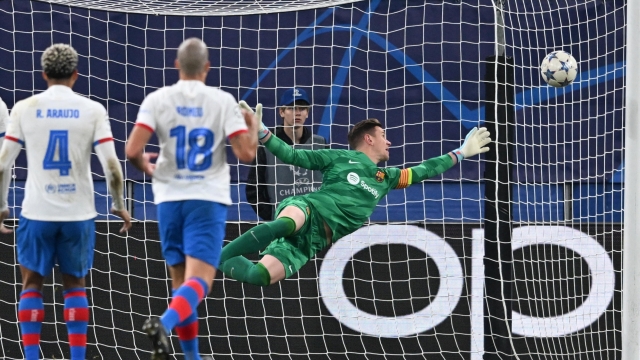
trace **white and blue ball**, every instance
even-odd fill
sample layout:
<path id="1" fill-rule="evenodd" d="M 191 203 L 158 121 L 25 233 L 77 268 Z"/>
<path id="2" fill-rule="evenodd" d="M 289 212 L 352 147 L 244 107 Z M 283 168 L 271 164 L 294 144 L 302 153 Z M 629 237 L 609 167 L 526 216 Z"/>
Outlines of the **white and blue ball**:
<path id="1" fill-rule="evenodd" d="M 560 50 L 558 51 L 553 51 L 544 57 L 540 66 L 541 74 L 546 83 L 555 87 L 564 87 L 572 83 L 576 78 L 578 71 L 578 67 L 576 59 L 570 54 L 564 51 Z"/>

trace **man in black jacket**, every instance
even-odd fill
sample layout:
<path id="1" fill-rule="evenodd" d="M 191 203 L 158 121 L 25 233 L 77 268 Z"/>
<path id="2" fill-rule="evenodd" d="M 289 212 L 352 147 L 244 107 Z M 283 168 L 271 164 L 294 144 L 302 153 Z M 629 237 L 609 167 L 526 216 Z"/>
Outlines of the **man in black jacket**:
<path id="1" fill-rule="evenodd" d="M 285 198 L 294 195 L 300 195 L 317 190 L 322 181 L 322 174 L 318 171 L 312 171 L 282 163 L 263 147 L 259 146 L 256 157 L 249 172 L 246 188 L 246 198 L 258 216 L 262 219 L 268 221 L 272 221 L 275 210 L 275 206 Z M 311 103 L 305 91 L 299 88 L 293 88 L 285 91 L 281 97 L 278 112 L 284 123 L 276 128 L 274 134 L 288 144 L 293 146 L 297 149 L 322 149 L 326 147 L 326 142 L 324 138 L 313 134 L 310 127 L 305 127 L 304 124 L 309 115 Z"/>

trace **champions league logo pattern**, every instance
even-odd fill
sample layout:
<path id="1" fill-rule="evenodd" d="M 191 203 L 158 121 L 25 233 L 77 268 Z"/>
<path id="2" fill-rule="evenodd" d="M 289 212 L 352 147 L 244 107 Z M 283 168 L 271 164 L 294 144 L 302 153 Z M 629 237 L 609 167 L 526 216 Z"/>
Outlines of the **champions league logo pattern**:
<path id="1" fill-rule="evenodd" d="M 292 173 L 297 177 L 307 176 L 308 172 L 308 170 L 307 169 L 292 165 L 289 165 L 289 167 Z"/>
<path id="2" fill-rule="evenodd" d="M 289 165 L 289 169 L 293 175 L 294 180 L 293 181 L 294 188 L 280 189 L 278 192 L 280 196 L 290 196 L 298 194 L 304 194 L 318 190 L 313 184 L 309 170 L 298 166 Z"/>

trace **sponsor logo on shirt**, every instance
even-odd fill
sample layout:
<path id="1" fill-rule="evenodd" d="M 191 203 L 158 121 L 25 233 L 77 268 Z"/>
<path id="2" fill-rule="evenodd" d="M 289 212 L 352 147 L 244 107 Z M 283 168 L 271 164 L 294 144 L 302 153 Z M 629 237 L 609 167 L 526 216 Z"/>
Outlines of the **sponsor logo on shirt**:
<path id="1" fill-rule="evenodd" d="M 360 179 L 359 175 L 353 172 L 350 172 L 347 176 L 347 180 L 349 183 L 353 185 L 357 185 L 359 183 Z"/>
<path id="2" fill-rule="evenodd" d="M 58 187 L 58 193 L 63 194 L 72 194 L 76 192 L 76 184 L 72 184 L 74 183 L 70 184 L 59 184 Z"/>
<path id="3" fill-rule="evenodd" d="M 80 113 L 78 109 L 46 109 L 46 113 L 43 115 L 44 110 L 38 109 L 36 112 L 36 118 L 44 118 L 42 117 L 50 118 L 80 118 Z"/>
<path id="4" fill-rule="evenodd" d="M 176 109 L 177 113 L 182 116 L 187 117 L 202 117 L 203 115 L 203 111 L 202 107 L 195 107 L 177 106 Z"/>
<path id="5" fill-rule="evenodd" d="M 360 179 L 359 175 L 353 172 L 352 172 L 347 175 L 347 180 L 350 184 L 355 185 L 359 183 L 361 187 L 370 193 L 377 199 L 379 196 L 379 192 L 375 189 L 366 184 L 364 181 L 360 181 Z"/>
<path id="6" fill-rule="evenodd" d="M 379 194 L 377 190 L 373 188 L 368 185 L 363 181 L 361 181 L 360 184 L 363 188 L 373 195 L 376 199 L 379 197 Z"/>
<path id="7" fill-rule="evenodd" d="M 70 184 L 49 184 L 45 185 L 45 192 L 51 194 L 59 193 L 60 194 L 71 194 L 76 193 L 76 186 L 75 182 Z"/>
<path id="8" fill-rule="evenodd" d="M 176 174 L 174 177 L 175 179 L 180 180 L 194 181 L 197 180 L 203 180 L 205 177 L 201 175 L 186 175 Z"/>

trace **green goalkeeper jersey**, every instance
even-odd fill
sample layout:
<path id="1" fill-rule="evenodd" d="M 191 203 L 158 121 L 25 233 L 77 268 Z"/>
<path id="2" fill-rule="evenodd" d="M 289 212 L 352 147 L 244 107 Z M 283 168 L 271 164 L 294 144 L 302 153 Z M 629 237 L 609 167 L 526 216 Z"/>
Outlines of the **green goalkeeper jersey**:
<path id="1" fill-rule="evenodd" d="M 379 201 L 392 189 L 404 188 L 412 184 L 437 175 L 451 168 L 454 163 L 452 157 L 447 154 L 442 156 L 430 159 L 415 167 L 403 169 L 393 167 L 385 168 L 380 168 L 370 160 L 368 156 L 359 151 L 330 149 L 316 150 L 296 150 L 278 138 L 272 135 L 264 145 L 278 158 L 286 163 L 311 170 L 320 170 L 323 175 L 322 185 L 318 191 L 302 195 L 314 208 L 327 224 L 333 233 L 333 242 L 359 229 L 367 220 L 374 210 Z"/>

